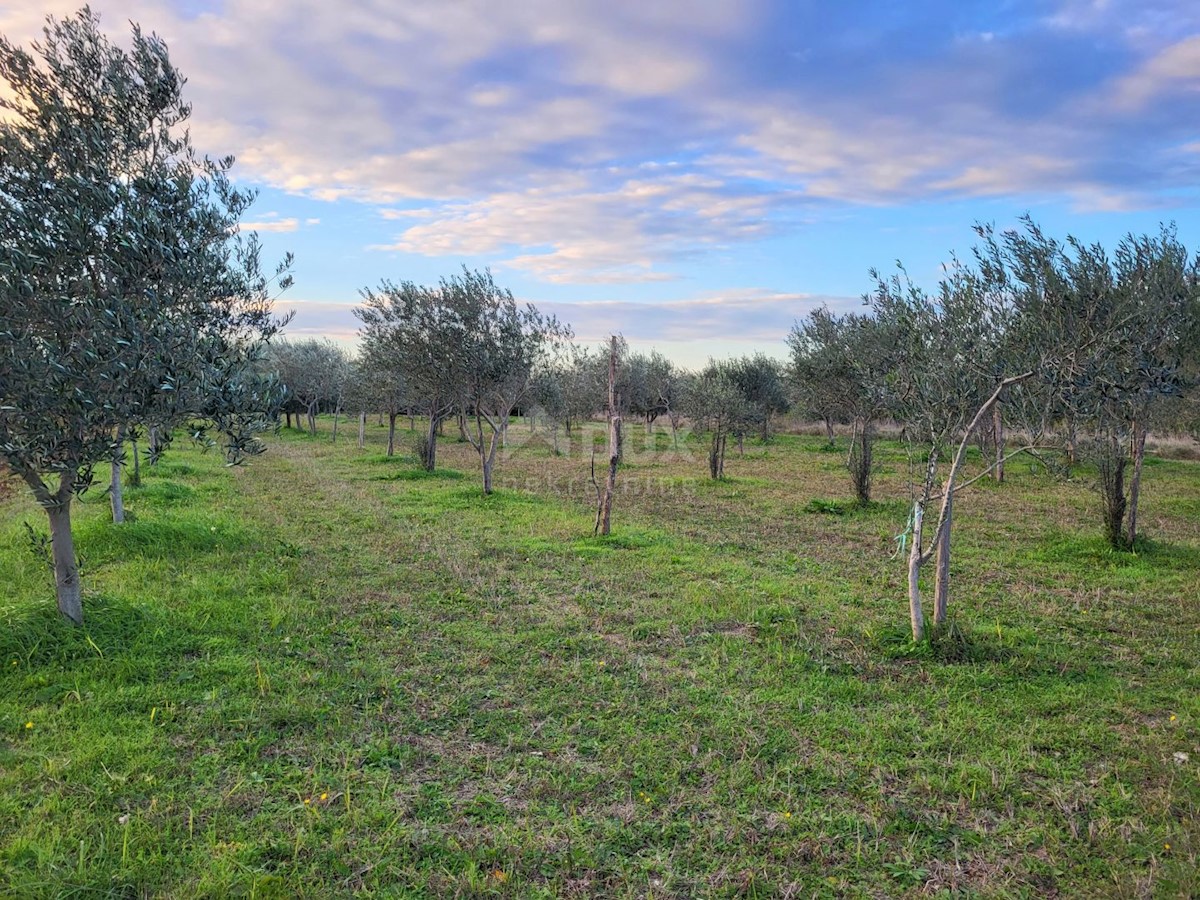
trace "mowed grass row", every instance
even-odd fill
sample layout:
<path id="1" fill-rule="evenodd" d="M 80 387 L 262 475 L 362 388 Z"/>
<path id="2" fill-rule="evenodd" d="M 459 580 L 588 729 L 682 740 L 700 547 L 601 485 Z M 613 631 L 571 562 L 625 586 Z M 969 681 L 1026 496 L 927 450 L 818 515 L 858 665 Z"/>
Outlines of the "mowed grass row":
<path id="1" fill-rule="evenodd" d="M 967 635 L 936 653 L 907 646 L 902 561 L 893 557 L 906 514 L 903 452 L 882 448 L 876 507 L 850 511 L 842 457 L 816 438 L 785 436 L 731 455 L 726 483 L 708 482 L 703 446 L 631 430 L 610 539 L 591 537 L 593 491 L 579 437 L 556 458 L 542 434 L 514 424 L 493 497 L 482 497 L 471 448 L 446 438 L 437 474 L 421 473 L 411 455 L 383 456 L 385 430 L 371 423 L 365 452 L 348 429 L 338 443 L 286 431 L 244 469 L 179 444 L 126 498 L 137 520 L 113 527 L 103 492 L 89 491 L 76 516 L 88 624 L 77 630 L 56 619 L 50 569 L 32 548 L 23 521 L 44 532 L 43 515 L 22 492 L 0 502 L 0 889 L 15 896 L 663 896 L 1186 896 L 1200 890 L 1200 667 L 1200 464 L 1154 460 L 1145 474 L 1143 521 L 1151 540 L 1137 556 L 1105 551 L 1086 474 L 1062 484 L 1024 463 L 1000 486 L 984 483 L 957 504 L 952 613 Z"/>

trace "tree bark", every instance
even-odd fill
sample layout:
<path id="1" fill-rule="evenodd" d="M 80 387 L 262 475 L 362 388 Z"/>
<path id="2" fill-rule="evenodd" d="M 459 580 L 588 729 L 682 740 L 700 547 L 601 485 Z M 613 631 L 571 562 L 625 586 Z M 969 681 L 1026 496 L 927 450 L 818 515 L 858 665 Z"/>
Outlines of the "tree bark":
<path id="1" fill-rule="evenodd" d="M 310 406 L 307 411 L 307 416 L 309 431 L 311 436 L 316 436 L 316 409 L 315 404 Z"/>
<path id="2" fill-rule="evenodd" d="M 116 448 L 111 466 L 110 493 L 110 502 L 112 513 L 112 520 L 116 525 L 125 522 L 125 513 L 123 499 L 123 492 L 122 475 L 123 465 L 121 459 L 123 448 L 125 428 L 118 428 Z"/>
<path id="3" fill-rule="evenodd" d="M 1004 468 L 1005 450 L 1005 443 L 1002 408 L 998 400 L 993 406 L 993 426 L 995 449 L 995 467 L 993 471 L 993 477 L 996 482 L 1003 483 L 1005 474 Z"/>
<path id="4" fill-rule="evenodd" d="M 365 411 L 361 411 L 359 417 L 358 440 L 358 447 L 360 450 L 365 448 L 365 433 L 367 414 Z"/>
<path id="5" fill-rule="evenodd" d="M 424 459 L 422 461 L 423 467 L 428 471 L 434 471 L 436 464 L 438 421 L 437 417 L 431 415 L 428 431 L 426 438 L 426 451 Z"/>
<path id="6" fill-rule="evenodd" d="M 130 482 L 133 486 L 141 486 L 140 465 L 140 456 L 137 441 L 131 441 L 131 455 L 133 462 L 133 467 Z"/>
<path id="7" fill-rule="evenodd" d="M 911 541 L 908 559 L 908 588 L 912 637 L 914 642 L 920 642 L 924 636 L 924 621 L 919 583 L 919 575 L 922 562 L 921 539 L 924 512 L 923 505 L 919 502 L 914 506 Z"/>
<path id="8" fill-rule="evenodd" d="M 335 408 L 331 442 L 336 443 L 338 432 L 338 428 L 341 406 L 340 408 L 340 402 Z"/>
<path id="9" fill-rule="evenodd" d="M 395 445 L 395 429 L 397 415 L 393 414 L 389 414 L 388 433 L 388 439 L 386 455 L 390 457 L 394 455 Z"/>
<path id="10" fill-rule="evenodd" d="M 835 443 L 835 435 L 831 420 L 827 416 L 823 420 L 828 442 L 831 444 Z"/>
<path id="11" fill-rule="evenodd" d="M 936 573 L 933 622 L 935 626 L 943 626 L 947 619 L 950 577 L 950 556 L 953 498 L 953 487 L 950 486 L 939 529 L 939 539 L 936 556 Z"/>
<path id="12" fill-rule="evenodd" d="M 482 452 L 482 434 L 481 438 L 481 457 L 484 495 L 490 495 L 493 491 L 493 473 L 499 435 L 494 431 L 489 440 L 487 453 Z"/>
<path id="13" fill-rule="evenodd" d="M 83 619 L 80 582 L 73 540 L 70 515 L 71 497 L 69 493 L 64 497 L 60 497 L 57 505 L 47 509 L 51 534 L 58 609 L 67 618 L 78 625 L 82 625 Z"/>
<path id="14" fill-rule="evenodd" d="M 1131 443 L 1131 452 L 1133 464 L 1133 469 L 1129 482 L 1128 517 L 1126 538 L 1130 549 L 1134 548 L 1137 532 L 1137 518 L 1140 487 L 1140 480 L 1144 461 L 1147 432 L 1144 426 L 1136 420 L 1133 424 L 1133 431 Z"/>
<path id="15" fill-rule="evenodd" d="M 596 530 L 603 535 L 610 534 L 612 505 L 618 466 L 620 461 L 622 444 L 621 425 L 621 418 L 617 411 L 617 396 L 615 390 L 618 338 L 614 335 L 611 339 L 610 355 L 608 375 L 608 417 L 609 421 L 608 440 L 608 453 L 609 461 L 604 488 L 597 513 Z"/>

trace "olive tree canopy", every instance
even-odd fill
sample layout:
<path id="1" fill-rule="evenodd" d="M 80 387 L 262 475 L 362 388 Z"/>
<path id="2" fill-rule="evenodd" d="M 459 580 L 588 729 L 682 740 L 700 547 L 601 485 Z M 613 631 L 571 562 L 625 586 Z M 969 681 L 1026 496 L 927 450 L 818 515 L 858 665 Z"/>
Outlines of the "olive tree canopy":
<path id="1" fill-rule="evenodd" d="M 79 579 L 70 528 L 70 501 L 92 483 L 95 464 L 119 458 L 121 428 L 141 423 L 176 424 L 194 418 L 194 435 L 203 439 L 213 428 L 226 433 L 231 463 L 262 449 L 253 436 L 263 421 L 255 411 L 270 402 L 271 388 L 257 374 L 256 355 L 281 324 L 271 315 L 271 289 L 288 285 L 281 268 L 277 285 L 260 273 L 258 243 L 238 236 L 237 223 L 253 196 L 233 189 L 227 176 L 232 158 L 214 162 L 196 155 L 182 126 L 191 113 L 181 96 L 184 79 L 170 64 L 164 42 L 134 26 L 130 51 L 121 50 L 99 32 L 97 18 L 86 8 L 71 19 L 48 21 L 43 40 L 24 51 L 0 36 L 0 75 L 10 91 L 0 110 L 0 455 L 31 489 L 50 517 L 59 609 L 74 622 L 82 621 Z"/>

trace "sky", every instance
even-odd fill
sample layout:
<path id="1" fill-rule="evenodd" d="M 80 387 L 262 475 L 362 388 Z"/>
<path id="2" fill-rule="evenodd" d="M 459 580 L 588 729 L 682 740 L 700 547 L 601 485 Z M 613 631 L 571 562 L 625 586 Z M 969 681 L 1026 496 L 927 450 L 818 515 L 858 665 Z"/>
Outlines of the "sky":
<path id="1" fill-rule="evenodd" d="M 269 260 L 294 251 L 296 283 L 279 305 L 297 312 L 288 334 L 354 340 L 359 291 L 388 279 L 431 284 L 461 268 L 490 266 L 499 284 L 572 324 L 579 340 L 592 342 L 621 331 L 636 349 L 658 348 L 683 364 L 759 350 L 782 356 L 789 327 L 816 306 L 858 309 L 873 266 L 886 270 L 899 259 L 918 282 L 932 287 L 951 252 L 969 255 L 976 221 L 1010 227 L 1027 211 L 1051 234 L 1107 243 L 1175 221 L 1185 245 L 1200 246 L 1200 4 L 1190 0 L 911 0 L 777 0 L 94 0 L 104 31 L 124 42 L 132 20 L 163 37 L 188 82 L 193 142 L 211 156 L 236 155 L 236 180 L 261 192 L 244 225 L 261 233 Z M 69 15 L 77 5 L 53 0 L 0 0 L 0 32 L 22 45 L 38 37 L 46 14 Z"/>

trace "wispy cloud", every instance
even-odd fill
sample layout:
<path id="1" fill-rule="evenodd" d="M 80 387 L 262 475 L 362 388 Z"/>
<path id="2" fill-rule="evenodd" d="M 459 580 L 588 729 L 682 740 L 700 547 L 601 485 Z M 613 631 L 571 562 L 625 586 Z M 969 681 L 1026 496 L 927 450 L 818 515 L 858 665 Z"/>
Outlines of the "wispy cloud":
<path id="1" fill-rule="evenodd" d="M 285 233 L 295 232 L 300 228 L 300 221 L 296 218 L 291 217 L 287 218 L 265 218 L 261 221 L 242 222 L 240 226 L 242 231 L 251 231 Z"/>

